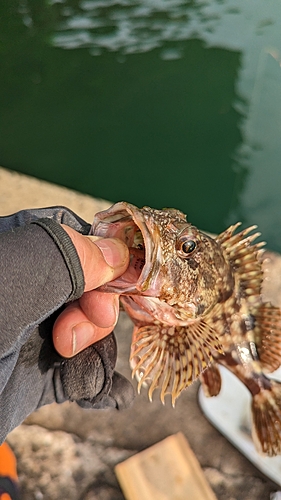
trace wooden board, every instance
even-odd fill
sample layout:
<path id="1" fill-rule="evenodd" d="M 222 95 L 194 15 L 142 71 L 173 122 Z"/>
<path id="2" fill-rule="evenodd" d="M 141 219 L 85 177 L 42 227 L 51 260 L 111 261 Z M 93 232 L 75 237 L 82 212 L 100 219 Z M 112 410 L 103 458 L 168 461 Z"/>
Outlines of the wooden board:
<path id="1" fill-rule="evenodd" d="M 115 472 L 125 497 L 128 500 L 216 500 L 216 497 L 208 483 L 197 459 L 189 446 L 187 441 L 182 433 L 177 433 L 120 463 L 115 468 Z"/>

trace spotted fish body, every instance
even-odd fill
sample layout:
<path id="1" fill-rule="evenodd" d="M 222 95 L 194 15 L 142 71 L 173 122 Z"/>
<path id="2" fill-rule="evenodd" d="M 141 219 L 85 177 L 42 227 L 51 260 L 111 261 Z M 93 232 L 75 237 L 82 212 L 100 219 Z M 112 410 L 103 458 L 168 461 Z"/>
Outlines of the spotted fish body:
<path id="1" fill-rule="evenodd" d="M 125 309 L 134 322 L 134 328 L 131 352 L 131 367 L 139 382 L 139 390 L 143 384 L 149 386 L 148 393 L 150 400 L 155 389 L 159 387 L 162 403 L 166 395 L 171 394 L 172 404 L 184 389 L 200 376 L 206 396 L 216 396 L 220 391 L 221 381 L 217 363 L 224 365 L 242 381 L 252 394 L 253 436 L 257 449 L 270 456 L 281 454 L 281 385 L 265 376 L 281 365 L 281 318 L 280 309 L 263 302 L 261 292 L 263 277 L 261 253 L 264 243 L 253 243 L 260 233 L 254 233 L 256 225 L 236 233 L 239 224 L 233 225 L 214 239 L 190 224 L 182 212 L 174 209 L 157 210 L 147 207 L 140 209 L 128 203 L 121 202 L 96 215 L 92 228 L 92 233 L 99 236 L 120 238 L 128 245 L 130 253 L 130 264 L 126 274 L 102 287 L 104 292 L 119 293 Z"/>

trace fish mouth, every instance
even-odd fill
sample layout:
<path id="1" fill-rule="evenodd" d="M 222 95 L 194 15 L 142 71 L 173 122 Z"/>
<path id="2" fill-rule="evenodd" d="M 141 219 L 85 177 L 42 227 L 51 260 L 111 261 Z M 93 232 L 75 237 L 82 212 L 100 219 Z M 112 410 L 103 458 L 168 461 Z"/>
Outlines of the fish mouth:
<path id="1" fill-rule="evenodd" d="M 148 214 L 129 203 L 125 202 L 120 202 L 113 205 L 108 209 L 96 214 L 90 232 L 90 234 L 104 238 L 119 238 L 126 244 L 129 250 L 130 258 L 130 263 L 125 273 L 118 278 L 100 287 L 99 290 L 106 292 L 127 295 L 136 294 L 157 297 L 160 289 L 159 272 L 161 259 L 160 240 L 160 236 L 157 228 L 151 222 Z"/>

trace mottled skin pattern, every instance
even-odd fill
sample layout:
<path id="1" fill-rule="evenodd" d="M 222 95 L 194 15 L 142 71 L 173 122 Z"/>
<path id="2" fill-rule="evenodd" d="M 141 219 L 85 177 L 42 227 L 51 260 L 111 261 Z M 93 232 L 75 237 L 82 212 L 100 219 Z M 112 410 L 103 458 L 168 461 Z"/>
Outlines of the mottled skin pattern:
<path id="1" fill-rule="evenodd" d="M 260 249 L 265 243 L 252 243 L 260 233 L 250 234 L 255 226 L 234 234 L 239 224 L 232 226 L 214 239 L 187 222 L 185 215 L 175 209 L 157 210 L 146 207 L 139 209 L 128 203 L 118 203 L 108 210 L 97 215 L 93 225 L 93 235 L 121 237 L 128 245 L 131 255 L 131 265 L 126 275 L 104 287 L 104 291 L 120 293 L 123 305 L 135 324 L 132 346 L 131 363 L 133 370 L 139 381 L 139 389 L 144 383 L 149 385 L 148 393 L 151 400 L 154 389 L 160 388 L 160 397 L 163 402 L 167 394 L 171 394 L 173 405 L 181 392 L 200 376 L 206 396 L 214 396 L 219 394 L 221 383 L 217 362 L 224 365 L 242 381 L 252 394 L 253 436 L 258 450 L 270 456 L 281 453 L 281 385 L 268 379 L 264 373 L 273 371 L 281 365 L 281 327 L 280 310 L 262 301 L 261 289 L 263 280 L 263 274 Z"/>
<path id="2" fill-rule="evenodd" d="M 153 232 L 158 232 L 162 258 L 161 265 L 162 286 L 158 297 L 176 309 L 184 309 L 190 303 L 195 305 L 194 317 L 202 316 L 219 301 L 226 298 L 231 294 L 233 286 L 233 278 L 228 265 L 223 257 L 221 250 L 214 240 L 191 225 L 187 223 L 185 218 L 181 212 L 174 210 L 164 211 L 156 210 L 145 207 L 143 213 Z M 187 241 L 193 241 L 196 245 L 196 249 L 186 254 L 182 248 Z"/>

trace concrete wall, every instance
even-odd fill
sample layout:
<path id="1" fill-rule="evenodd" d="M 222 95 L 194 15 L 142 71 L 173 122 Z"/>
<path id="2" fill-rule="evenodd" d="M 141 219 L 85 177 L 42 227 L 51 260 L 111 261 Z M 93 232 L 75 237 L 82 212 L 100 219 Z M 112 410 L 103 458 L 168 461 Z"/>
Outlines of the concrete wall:
<path id="1" fill-rule="evenodd" d="M 95 212 L 102 210 L 108 207 L 110 203 L 103 200 L 93 198 L 63 187 L 9 170 L 0 167 L 0 215 L 8 215 L 25 208 L 34 208 L 51 206 L 56 205 L 64 205 L 71 209 L 88 222 L 92 222 L 93 217 Z"/>

